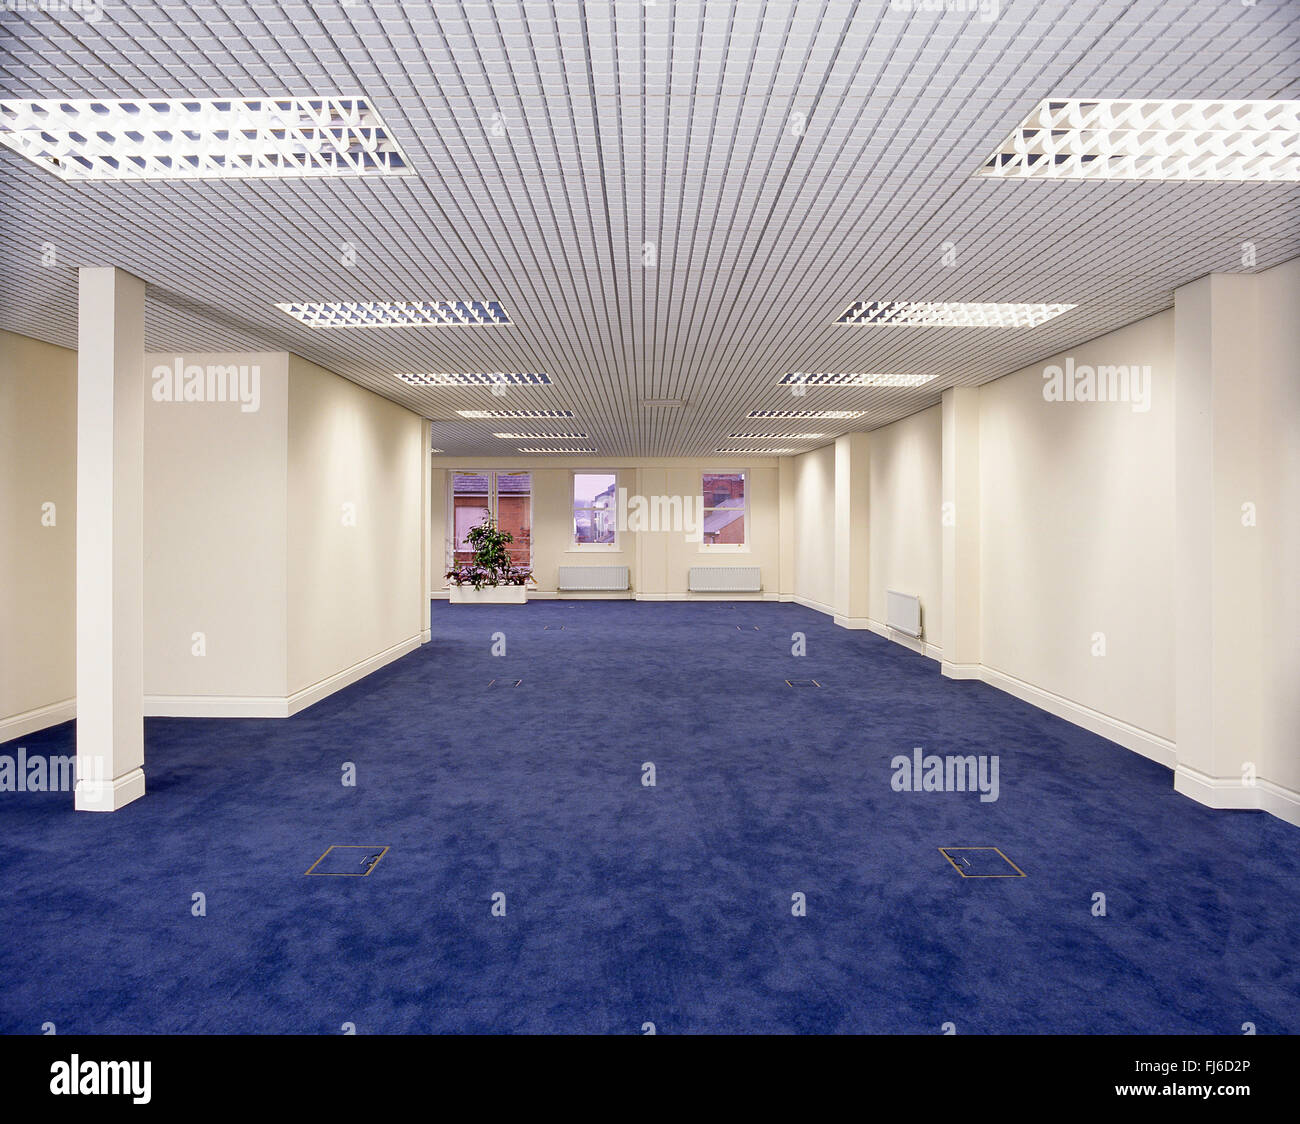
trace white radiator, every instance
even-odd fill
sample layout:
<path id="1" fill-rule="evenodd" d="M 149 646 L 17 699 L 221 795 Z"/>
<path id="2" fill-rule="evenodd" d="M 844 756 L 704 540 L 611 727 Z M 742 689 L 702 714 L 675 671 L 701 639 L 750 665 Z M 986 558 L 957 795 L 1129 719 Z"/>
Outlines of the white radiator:
<path id="1" fill-rule="evenodd" d="M 629 589 L 629 570 L 627 566 L 563 566 L 559 567 L 558 589 L 572 591 L 625 591 Z"/>
<path id="2" fill-rule="evenodd" d="M 691 567 L 689 571 L 689 590 L 699 592 L 761 592 L 760 568 L 756 566 L 707 566 L 705 567 Z"/>
<path id="3" fill-rule="evenodd" d="M 887 627 L 918 639 L 922 637 L 922 626 L 921 605 L 919 597 L 890 590 L 887 593 L 887 606 L 886 623 Z"/>

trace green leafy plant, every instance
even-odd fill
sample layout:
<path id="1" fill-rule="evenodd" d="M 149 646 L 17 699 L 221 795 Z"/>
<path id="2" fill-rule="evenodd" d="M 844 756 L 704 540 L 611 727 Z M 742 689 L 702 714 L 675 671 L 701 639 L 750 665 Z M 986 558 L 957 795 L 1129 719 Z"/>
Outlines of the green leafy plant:
<path id="1" fill-rule="evenodd" d="M 455 566 L 446 573 L 446 578 L 458 586 L 471 585 L 477 590 L 500 585 L 523 585 L 532 580 L 531 568 L 515 565 L 507 547 L 514 541 L 512 535 L 498 527 L 495 520 L 490 517 L 466 532 L 465 539 L 474 552 L 472 561 Z"/>

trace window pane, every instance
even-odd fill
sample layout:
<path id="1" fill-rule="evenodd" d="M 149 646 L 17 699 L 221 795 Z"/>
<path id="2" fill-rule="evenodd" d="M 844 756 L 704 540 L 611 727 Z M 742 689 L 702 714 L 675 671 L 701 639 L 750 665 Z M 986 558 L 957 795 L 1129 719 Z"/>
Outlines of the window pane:
<path id="1" fill-rule="evenodd" d="M 745 512 L 745 478 L 743 472 L 735 473 L 707 473 L 703 475 L 702 489 L 704 504 L 703 542 L 707 545 L 743 545 L 746 541 Z"/>
<path id="2" fill-rule="evenodd" d="M 706 508 L 733 506 L 725 501 L 740 499 L 742 508 L 745 494 L 745 479 L 743 471 L 736 473 L 704 473 L 703 478 L 702 492 Z"/>
<path id="3" fill-rule="evenodd" d="M 473 553 L 465 539 L 467 532 L 487 519 L 489 514 L 489 500 L 490 478 L 487 474 L 475 473 L 454 473 L 452 478 L 455 537 L 453 556 L 455 563 L 472 560 Z"/>
<path id="4" fill-rule="evenodd" d="M 513 541 L 507 548 L 515 565 L 528 566 L 531 560 L 531 473 L 497 473 L 497 511 L 499 528 L 513 535 Z"/>
<path id="5" fill-rule="evenodd" d="M 531 562 L 531 536 L 530 515 L 531 473 L 501 473 L 495 475 L 495 505 L 498 525 L 515 537 L 508 549 L 514 564 L 528 566 Z M 465 539 L 466 532 L 489 518 L 493 505 L 493 473 L 452 473 L 453 510 L 454 514 L 452 556 L 454 564 L 472 561 L 473 553 Z"/>
<path id="6" fill-rule="evenodd" d="M 574 474 L 574 542 L 580 544 L 612 544 L 615 540 L 617 517 L 616 479 L 614 474 Z"/>

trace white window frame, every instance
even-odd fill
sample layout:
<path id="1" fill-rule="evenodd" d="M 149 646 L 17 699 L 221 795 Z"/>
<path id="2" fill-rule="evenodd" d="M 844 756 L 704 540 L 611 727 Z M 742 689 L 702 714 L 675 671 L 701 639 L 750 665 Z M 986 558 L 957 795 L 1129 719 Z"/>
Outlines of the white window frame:
<path id="1" fill-rule="evenodd" d="M 620 515 L 618 508 L 619 475 L 617 469 L 605 468 L 584 468 L 570 470 L 569 506 L 570 534 L 568 552 L 579 553 L 608 553 L 621 551 L 620 533 L 619 529 Z M 615 533 L 613 543 L 578 543 L 575 514 L 576 509 L 576 479 L 577 475 L 610 475 L 614 477 L 615 497 Z"/>
<path id="2" fill-rule="evenodd" d="M 704 530 L 703 525 L 708 510 L 717 510 L 702 506 L 700 515 L 701 521 L 701 541 L 699 545 L 701 553 L 750 553 L 752 472 L 747 468 L 716 468 L 702 471 L 700 492 L 702 499 L 704 495 L 704 477 L 708 475 L 741 475 L 744 480 L 744 525 L 745 535 L 744 542 L 739 544 L 725 543 L 711 544 L 703 541 Z"/>
<path id="3" fill-rule="evenodd" d="M 457 546 L 455 520 L 455 479 L 457 475 L 480 475 L 489 477 L 487 505 L 490 517 L 496 520 L 498 513 L 498 497 L 497 480 L 500 475 L 530 475 L 528 522 L 531 531 L 535 512 L 533 487 L 535 471 L 531 469 L 482 469 L 456 468 L 448 470 L 446 496 L 445 570 L 450 570 L 455 564 L 454 557 Z M 528 565 L 531 569 L 533 562 L 533 534 L 530 533 Z"/>

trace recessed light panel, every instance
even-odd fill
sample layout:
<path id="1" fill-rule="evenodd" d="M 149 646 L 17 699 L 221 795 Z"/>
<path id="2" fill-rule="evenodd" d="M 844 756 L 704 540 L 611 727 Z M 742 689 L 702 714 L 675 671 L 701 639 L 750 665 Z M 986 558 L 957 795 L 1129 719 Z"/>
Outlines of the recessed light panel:
<path id="1" fill-rule="evenodd" d="M 512 386 L 535 385 L 550 385 L 551 381 L 548 375 L 541 373 L 514 373 L 494 372 L 492 373 L 399 373 L 394 376 L 409 385 L 420 387 L 445 386 L 485 386 L 508 385 Z"/>
<path id="2" fill-rule="evenodd" d="M 798 450 L 787 448 L 752 448 L 748 449 L 736 448 L 722 448 L 717 450 L 717 454 L 730 455 L 763 455 L 767 456 L 794 455 Z"/>
<path id="3" fill-rule="evenodd" d="M 768 419 L 833 419 L 842 420 L 858 418 L 864 415 L 866 411 L 856 410 L 831 410 L 825 411 L 803 410 L 752 410 L 746 416 L 753 419 L 763 418 Z"/>
<path id="4" fill-rule="evenodd" d="M 923 385 L 933 380 L 937 376 L 920 374 L 810 373 L 796 373 L 787 374 L 779 380 L 779 384 L 787 384 L 811 386 L 893 387 L 913 387 Z"/>
<path id="5" fill-rule="evenodd" d="M 583 455 L 594 454 L 598 451 L 594 448 L 565 448 L 543 447 L 524 447 L 519 449 L 520 453 L 535 454 L 578 454 Z"/>
<path id="6" fill-rule="evenodd" d="M 820 433 L 804 433 L 782 434 L 742 432 L 728 434 L 728 440 L 750 440 L 748 439 L 791 441 L 820 439 L 828 435 Z"/>
<path id="7" fill-rule="evenodd" d="M 1049 179 L 1297 182 L 1300 178 L 1300 101 L 1120 100 L 1054 98 L 1042 101 L 983 165 L 977 175 L 1002 178 Z"/>
<path id="8" fill-rule="evenodd" d="M 835 322 L 841 324 L 891 326 L 987 327 L 1005 328 L 1034 327 L 1076 306 L 1071 304 L 959 303 L 903 301 L 864 301 L 853 304 Z"/>
<path id="9" fill-rule="evenodd" d="M 547 432 L 519 433 L 496 432 L 493 436 L 500 439 L 534 441 L 562 440 L 560 441 L 589 439 L 589 435 L 585 433 L 553 433 Z"/>
<path id="10" fill-rule="evenodd" d="M 570 418 L 574 416 L 571 410 L 548 410 L 461 410 L 456 412 L 462 417 L 473 419 L 529 419 L 552 418 Z"/>
<path id="11" fill-rule="evenodd" d="M 137 180 L 354 176 L 409 173 L 408 161 L 378 115 L 364 98 L 324 98 L 0 100 L 0 142 L 65 180 Z"/>
<path id="12" fill-rule="evenodd" d="M 510 319 L 500 304 L 494 301 L 455 301 L 379 302 L 277 302 L 276 307 L 312 328 L 466 326 L 510 325 Z"/>

